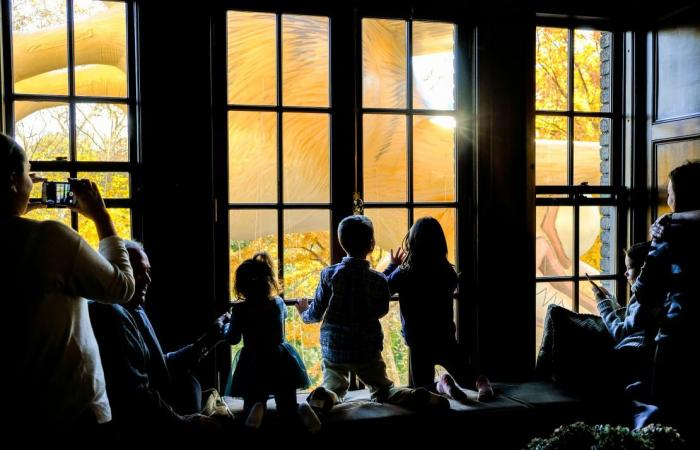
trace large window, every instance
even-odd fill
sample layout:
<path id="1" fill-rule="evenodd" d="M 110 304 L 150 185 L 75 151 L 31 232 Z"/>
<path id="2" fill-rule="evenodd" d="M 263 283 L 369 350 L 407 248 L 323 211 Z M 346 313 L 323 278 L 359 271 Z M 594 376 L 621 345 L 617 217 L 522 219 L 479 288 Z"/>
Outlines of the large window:
<path id="1" fill-rule="evenodd" d="M 233 284 L 236 267 L 259 250 L 269 252 L 276 261 L 284 298 L 313 297 L 321 268 L 340 260 L 333 224 L 352 210 L 352 191 L 361 192 L 365 206 L 364 213 L 374 221 L 377 247 L 370 257 L 372 266 L 380 270 L 387 266 L 389 249 L 398 247 L 413 220 L 431 214 L 441 222 L 447 235 L 450 261 L 456 262 L 457 168 L 455 64 L 456 25 L 448 23 L 364 17 L 355 22 L 356 39 L 347 38 L 347 55 L 332 55 L 331 16 L 226 10 L 225 93 L 219 90 L 226 127 L 225 142 L 217 151 L 217 159 L 226 166 L 226 184 L 219 183 L 218 198 L 226 198 L 226 230 L 228 295 L 234 299 Z M 320 383 L 322 375 L 318 325 L 303 325 L 294 308 L 289 308 L 285 337 L 299 349 L 314 384 Z M 408 383 L 408 360 L 401 332 L 398 302 L 392 302 L 390 312 L 382 321 L 385 333 L 384 356 L 390 377 L 402 384 Z M 343 110 L 343 117 L 356 118 L 354 141 L 332 146 L 332 134 L 348 124 L 336 121 L 339 111 L 333 96 L 340 90 L 330 82 L 339 78 L 355 88 L 355 110 Z M 348 194 L 343 205 L 331 200 L 340 197 L 339 189 Z M 348 186 L 339 187 L 335 180 L 348 180 Z"/>
<path id="2" fill-rule="evenodd" d="M 536 35 L 536 277 L 537 347 L 541 341 L 543 320 L 548 305 L 553 303 L 578 312 L 597 314 L 595 298 L 585 278 L 586 272 L 615 294 L 624 287 L 618 284 L 620 272 L 619 233 L 623 228 L 618 222 L 624 215 L 619 194 L 621 185 L 621 142 L 617 133 L 619 116 L 613 72 L 614 33 L 605 31 L 571 28 L 537 27 Z"/>
<path id="3" fill-rule="evenodd" d="M 132 195 L 138 158 L 136 139 L 136 92 L 134 72 L 133 3 L 120 1 L 73 0 L 13 0 L 3 2 L 3 72 L 4 129 L 24 147 L 31 162 L 33 171 L 50 180 L 64 181 L 69 177 L 90 178 L 98 184 L 120 235 L 129 238 L 132 234 Z M 76 229 L 93 245 L 97 245 L 97 234 L 91 222 L 66 209 L 39 209 L 28 214 L 30 218 L 59 220 Z M 40 197 L 40 183 L 32 193 L 32 197 Z"/>

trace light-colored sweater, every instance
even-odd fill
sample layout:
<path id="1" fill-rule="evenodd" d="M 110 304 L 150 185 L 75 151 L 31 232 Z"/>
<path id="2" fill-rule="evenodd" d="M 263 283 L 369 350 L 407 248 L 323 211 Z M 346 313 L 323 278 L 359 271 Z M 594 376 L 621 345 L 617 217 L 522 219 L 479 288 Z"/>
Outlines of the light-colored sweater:
<path id="1" fill-rule="evenodd" d="M 74 231 L 61 223 L 50 221 L 41 222 L 17 217 L 0 219 L 0 257 L 2 261 L 0 292 L 8 341 L 12 343 L 7 362 L 13 385 L 6 387 L 16 390 L 9 396 L 20 410 L 27 408 L 27 399 L 36 399 L 40 412 L 33 419 L 51 427 L 71 426 L 89 407 L 99 424 L 112 420 L 99 352 L 89 318 L 86 298 L 105 303 L 126 303 L 134 293 L 134 279 L 127 252 L 121 239 L 115 236 L 101 240 L 98 254 Z M 8 411 L 16 411 L 15 405 L 8 404 Z"/>

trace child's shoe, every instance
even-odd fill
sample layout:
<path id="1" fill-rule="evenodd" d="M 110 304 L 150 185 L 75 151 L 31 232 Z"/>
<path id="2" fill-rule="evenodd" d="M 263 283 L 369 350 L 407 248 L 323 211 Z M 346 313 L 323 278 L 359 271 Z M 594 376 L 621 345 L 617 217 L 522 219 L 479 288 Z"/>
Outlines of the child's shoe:
<path id="1" fill-rule="evenodd" d="M 305 427 L 309 433 L 314 434 L 320 431 L 321 427 L 321 422 L 316 414 L 309 404 L 305 402 L 298 405 L 298 413 L 301 420 Z"/>
<path id="2" fill-rule="evenodd" d="M 251 429 L 255 430 L 259 429 L 262 423 L 264 415 L 265 410 L 264 406 L 262 402 L 257 402 L 252 407 L 245 422 L 245 426 Z"/>
<path id="3" fill-rule="evenodd" d="M 494 398 L 495 396 L 493 389 L 489 380 L 485 375 L 481 375 L 476 379 L 477 399 L 479 401 L 486 401 Z"/>
<path id="4" fill-rule="evenodd" d="M 437 389 L 438 393 L 443 394 L 449 395 L 455 400 L 460 402 L 464 402 L 468 400 L 468 396 L 457 384 L 452 376 L 448 373 L 441 374 L 441 376 L 437 384 Z"/>

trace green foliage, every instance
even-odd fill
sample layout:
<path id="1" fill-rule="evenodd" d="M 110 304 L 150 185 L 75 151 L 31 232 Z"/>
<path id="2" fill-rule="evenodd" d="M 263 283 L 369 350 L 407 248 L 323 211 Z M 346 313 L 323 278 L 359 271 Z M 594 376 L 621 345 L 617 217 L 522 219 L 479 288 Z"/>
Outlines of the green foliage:
<path id="1" fill-rule="evenodd" d="M 679 450 L 683 448 L 684 442 L 680 435 L 675 429 L 652 424 L 639 430 L 631 430 L 627 427 L 608 425 L 607 424 L 591 426 L 580 421 L 572 424 L 558 427 L 550 437 L 533 439 L 527 446 L 525 450 Z"/>

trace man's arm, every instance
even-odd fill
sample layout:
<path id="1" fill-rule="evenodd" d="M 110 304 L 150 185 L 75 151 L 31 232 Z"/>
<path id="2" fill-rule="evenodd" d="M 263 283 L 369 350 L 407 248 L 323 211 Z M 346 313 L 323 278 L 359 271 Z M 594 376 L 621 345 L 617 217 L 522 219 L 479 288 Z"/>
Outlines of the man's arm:
<path id="1" fill-rule="evenodd" d="M 227 313 L 218 317 L 206 332 L 198 338 L 195 342 L 175 351 L 166 354 L 166 362 L 168 366 L 168 370 L 173 373 L 186 373 L 192 371 L 209 352 L 224 339 L 224 325 L 230 321 L 230 315 Z"/>

